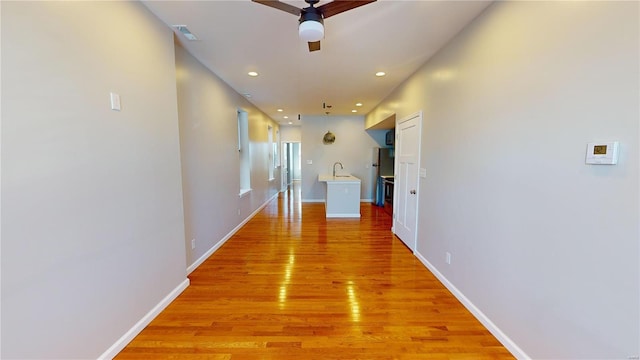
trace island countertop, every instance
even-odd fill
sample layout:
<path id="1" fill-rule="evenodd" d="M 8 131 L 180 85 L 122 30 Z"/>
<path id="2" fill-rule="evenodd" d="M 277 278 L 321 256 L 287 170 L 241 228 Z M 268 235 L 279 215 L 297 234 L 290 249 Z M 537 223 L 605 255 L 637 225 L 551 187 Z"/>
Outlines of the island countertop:
<path id="1" fill-rule="evenodd" d="M 360 182 L 362 181 L 358 178 L 352 175 L 348 174 L 341 174 L 334 176 L 330 174 L 322 174 L 318 176 L 318 182 L 336 183 L 340 182 L 345 183 Z"/>
<path id="2" fill-rule="evenodd" d="M 361 180 L 358 178 L 349 174 L 343 173 L 336 176 L 328 174 L 323 174 L 318 176 L 318 181 L 325 184 L 325 212 L 327 218 L 358 218 L 362 215 L 360 214 L 361 184 Z"/>

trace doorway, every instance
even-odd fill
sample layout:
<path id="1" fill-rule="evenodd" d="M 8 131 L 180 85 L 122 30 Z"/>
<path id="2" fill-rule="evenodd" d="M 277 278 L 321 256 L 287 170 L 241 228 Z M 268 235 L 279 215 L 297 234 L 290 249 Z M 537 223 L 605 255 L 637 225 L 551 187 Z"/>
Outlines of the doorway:
<path id="1" fill-rule="evenodd" d="M 301 142 L 282 142 L 282 180 L 281 191 L 285 191 L 296 182 L 301 182 Z"/>

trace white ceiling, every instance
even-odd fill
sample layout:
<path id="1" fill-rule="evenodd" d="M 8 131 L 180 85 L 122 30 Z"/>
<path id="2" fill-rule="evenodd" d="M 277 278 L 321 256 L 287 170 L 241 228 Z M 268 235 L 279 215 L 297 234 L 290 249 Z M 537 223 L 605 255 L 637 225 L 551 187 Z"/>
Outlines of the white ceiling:
<path id="1" fill-rule="evenodd" d="M 143 1 L 144 5 L 168 25 L 186 25 L 200 40 L 188 41 L 176 31 L 179 42 L 196 58 L 239 93 L 250 94 L 249 101 L 273 118 L 285 125 L 290 121 L 296 124 L 298 115 L 324 115 L 327 110 L 332 115 L 354 115 L 351 109 L 358 109 L 357 114 L 365 115 L 384 99 L 392 90 L 411 75 L 431 56 L 489 5 L 491 1 L 417 1 L 381 0 L 325 19 L 325 37 L 321 42 L 322 49 L 312 53 L 308 52 L 307 44 L 297 37 L 298 18 L 291 14 L 247 0 L 213 1 Z M 307 7 L 303 0 L 285 1 L 297 7 Z M 259 77 L 246 76 L 249 71 L 258 71 Z M 377 71 L 387 72 L 386 77 L 375 77 Z M 332 105 L 331 109 L 323 109 L 322 104 Z M 356 102 L 364 103 L 362 107 L 355 107 Z M 319 6 L 329 1 L 320 1 Z"/>

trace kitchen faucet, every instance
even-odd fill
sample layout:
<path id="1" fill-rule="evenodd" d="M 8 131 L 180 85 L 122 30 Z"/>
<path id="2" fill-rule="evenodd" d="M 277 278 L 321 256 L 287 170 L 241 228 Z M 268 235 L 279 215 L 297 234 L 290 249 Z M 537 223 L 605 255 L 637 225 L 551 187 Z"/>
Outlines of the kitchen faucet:
<path id="1" fill-rule="evenodd" d="M 335 162 L 333 166 L 333 176 L 335 179 L 336 173 L 336 165 L 340 164 L 341 169 L 344 169 L 343 164 L 340 162 Z"/>

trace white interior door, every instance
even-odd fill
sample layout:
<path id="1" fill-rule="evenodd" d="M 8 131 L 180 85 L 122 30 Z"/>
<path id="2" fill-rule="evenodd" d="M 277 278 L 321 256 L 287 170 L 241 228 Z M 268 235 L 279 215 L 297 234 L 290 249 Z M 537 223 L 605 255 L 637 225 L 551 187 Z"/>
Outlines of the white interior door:
<path id="1" fill-rule="evenodd" d="M 373 204 L 378 204 L 377 196 L 379 191 L 378 187 L 379 167 L 379 160 L 380 148 L 375 146 L 372 150 L 372 157 L 371 176 L 372 192 L 371 196 Z"/>
<path id="2" fill-rule="evenodd" d="M 417 235 L 418 180 L 419 174 L 419 162 L 421 131 L 422 114 L 419 113 L 397 122 L 396 127 L 396 165 L 394 191 L 394 223 L 393 232 L 413 251 L 415 251 Z"/>

